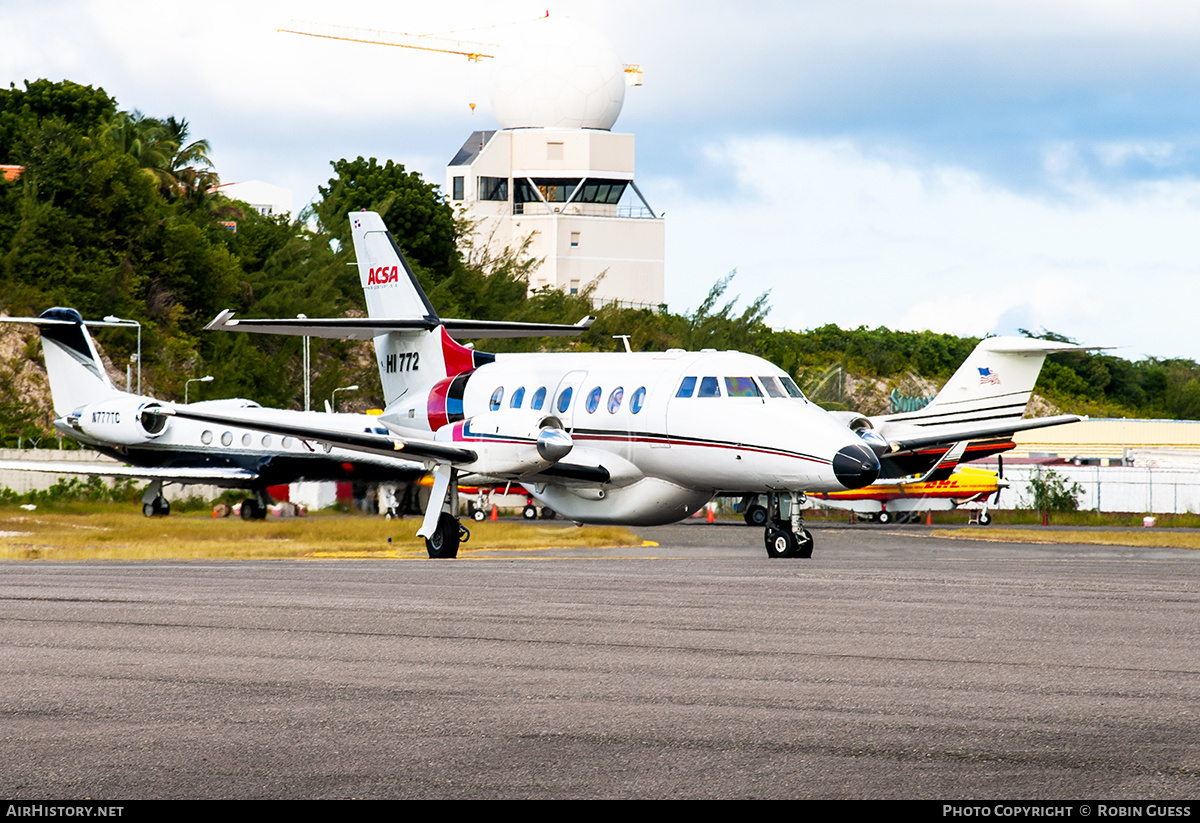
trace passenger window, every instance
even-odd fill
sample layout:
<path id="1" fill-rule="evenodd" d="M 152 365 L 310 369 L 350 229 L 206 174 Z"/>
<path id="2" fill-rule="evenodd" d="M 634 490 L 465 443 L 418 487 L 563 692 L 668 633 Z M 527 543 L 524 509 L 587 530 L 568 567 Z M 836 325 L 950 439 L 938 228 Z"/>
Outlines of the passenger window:
<path id="1" fill-rule="evenodd" d="M 525 387 L 520 387 L 513 393 L 510 405 L 511 408 L 520 408 L 523 402 L 525 391 Z"/>
<path id="2" fill-rule="evenodd" d="M 614 414 L 619 410 L 623 397 L 623 387 L 618 387 L 611 392 L 608 399 L 607 408 L 610 414 Z"/>
<path id="3" fill-rule="evenodd" d="M 225 431 L 221 436 L 221 442 L 223 446 L 230 446 L 233 440 L 233 436 L 231 432 Z"/>
<path id="4" fill-rule="evenodd" d="M 242 445 L 245 447 L 250 447 L 252 442 L 252 436 L 248 433 L 244 433 L 241 439 Z"/>
<path id="5" fill-rule="evenodd" d="M 725 382 L 726 396 L 731 397 L 761 397 L 761 394 L 752 377 L 726 377 Z"/>
<path id="6" fill-rule="evenodd" d="M 204 430 L 201 435 L 201 441 L 204 445 L 208 445 L 212 443 L 213 439 L 213 433 L 208 430 Z"/>
<path id="7" fill-rule="evenodd" d="M 692 397 L 695 389 L 697 378 L 693 376 L 688 376 L 683 379 L 677 392 L 676 397 L 684 398 L 688 398 Z"/>
<path id="8" fill-rule="evenodd" d="M 557 406 L 559 413 L 565 413 L 569 407 L 573 391 L 573 387 L 567 387 L 560 395 L 558 399 Z"/>
<path id="9" fill-rule="evenodd" d="M 639 387 L 634 393 L 631 399 L 630 409 L 633 414 L 639 413 L 643 408 L 646 395 L 646 387 Z"/>
<path id="10" fill-rule="evenodd" d="M 261 443 L 264 448 L 271 448 L 271 436 L 268 434 L 264 434 L 261 439 Z"/>
<path id="11" fill-rule="evenodd" d="M 704 398 L 720 397 L 719 383 L 717 377 L 703 377 L 700 383 L 700 387 L 697 397 Z"/>
<path id="12" fill-rule="evenodd" d="M 504 395 L 504 391 L 503 387 L 497 387 L 490 398 L 489 409 L 494 411 L 499 409 Z"/>
<path id="13" fill-rule="evenodd" d="M 769 376 L 760 376 L 760 380 L 770 397 L 775 398 L 782 398 L 787 396 L 779 385 L 775 377 Z"/>
<path id="14" fill-rule="evenodd" d="M 597 386 L 590 392 L 586 400 L 585 408 L 588 413 L 593 413 L 598 409 L 602 393 L 601 388 Z"/>
<path id="15" fill-rule="evenodd" d="M 547 391 L 546 387 L 540 387 L 534 394 L 531 401 L 531 409 L 536 410 L 541 410 L 543 407 L 545 402 Z"/>

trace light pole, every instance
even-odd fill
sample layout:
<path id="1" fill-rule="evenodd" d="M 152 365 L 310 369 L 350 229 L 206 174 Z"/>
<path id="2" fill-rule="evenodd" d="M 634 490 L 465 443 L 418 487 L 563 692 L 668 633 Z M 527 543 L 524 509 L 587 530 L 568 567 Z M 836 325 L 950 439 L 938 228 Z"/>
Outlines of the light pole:
<path id="1" fill-rule="evenodd" d="M 303 335 L 303 358 L 304 380 L 304 411 L 310 411 L 310 350 L 309 335 Z M 307 320 L 307 315 L 302 313 L 297 315 L 297 319 Z"/>
<path id="2" fill-rule="evenodd" d="M 332 411 L 336 412 L 336 393 L 339 391 L 351 391 L 358 390 L 359 386 L 356 384 L 348 386 L 334 389 L 331 396 L 331 407 Z"/>
<path id="3" fill-rule="evenodd" d="M 137 389 L 136 393 L 140 395 L 142 391 L 141 368 L 142 359 L 141 356 L 141 335 L 142 327 L 139 321 L 128 319 L 123 319 L 112 315 L 104 316 L 104 321 L 103 325 L 118 326 L 136 326 L 137 330 L 137 352 L 135 356 L 137 364 Z"/>
<path id="4" fill-rule="evenodd" d="M 194 382 L 207 383 L 212 382 L 214 379 L 212 375 L 206 375 L 205 377 L 189 379 L 185 382 L 185 405 L 187 405 L 189 396 L 190 383 Z"/>

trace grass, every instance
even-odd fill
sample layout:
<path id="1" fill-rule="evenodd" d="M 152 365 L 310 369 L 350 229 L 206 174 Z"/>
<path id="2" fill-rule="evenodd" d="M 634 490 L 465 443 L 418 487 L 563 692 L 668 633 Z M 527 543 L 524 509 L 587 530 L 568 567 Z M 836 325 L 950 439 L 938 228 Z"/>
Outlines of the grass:
<path id="1" fill-rule="evenodd" d="M 189 515 L 149 519 L 130 511 L 93 511 L 86 513 L 49 513 L 0 510 L 0 560 L 188 560 L 341 558 L 426 556 L 424 541 L 414 535 L 421 521 L 415 517 L 399 521 L 359 516 L 329 516 L 245 522 L 239 519 Z M 460 557 L 482 549 L 641 546 L 641 539 L 621 527 L 579 527 L 564 523 L 528 525 L 524 523 L 467 523 L 472 538 L 460 548 Z"/>
<path id="2" fill-rule="evenodd" d="M 941 538 L 1016 543 L 1104 545 L 1158 548 L 1200 549 L 1200 533 L 1152 529 L 1141 531 L 1073 531 L 1006 528 L 998 531 L 982 528 L 968 528 L 933 532 L 933 536 Z"/>

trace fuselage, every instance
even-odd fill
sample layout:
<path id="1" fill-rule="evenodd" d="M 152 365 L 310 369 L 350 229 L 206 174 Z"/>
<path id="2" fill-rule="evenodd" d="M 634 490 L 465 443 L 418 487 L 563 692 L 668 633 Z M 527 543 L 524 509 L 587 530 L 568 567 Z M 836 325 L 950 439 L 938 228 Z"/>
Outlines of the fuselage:
<path id="1" fill-rule="evenodd" d="M 834 491 L 871 483 L 878 472 L 878 462 L 857 436 L 804 397 L 782 370 L 755 356 L 737 352 L 671 350 L 663 353 L 586 353 L 499 355 L 492 361 L 390 405 L 384 416 L 390 423 L 431 432 L 453 431 L 453 440 L 482 448 L 504 432 L 487 431 L 478 423 L 497 413 L 521 411 L 556 419 L 575 444 L 563 462 L 605 468 L 611 479 L 602 485 L 547 476 L 520 480 L 533 495 L 565 516 L 582 521 L 643 524 L 671 522 L 694 512 L 718 491 Z"/>
<path id="2" fill-rule="evenodd" d="M 268 434 L 250 428 L 209 423 L 177 417 L 155 417 L 142 414 L 161 405 L 151 398 L 116 392 L 103 400 L 91 403 L 56 421 L 56 429 L 109 456 L 138 467 L 170 470 L 209 469 L 237 469 L 257 475 L 252 484 L 234 477 L 224 480 L 215 476 L 210 482 L 215 485 L 262 487 L 302 480 L 341 480 L 367 482 L 394 482 L 413 479 L 424 471 L 412 462 L 338 448 L 329 448 L 301 438 Z M 350 433 L 364 432 L 387 433 L 375 416 L 349 413 L 334 414 L 264 409 L 249 401 L 235 399 L 192 404 L 189 408 L 228 412 L 252 410 L 263 418 L 300 425 L 316 423 Z"/>

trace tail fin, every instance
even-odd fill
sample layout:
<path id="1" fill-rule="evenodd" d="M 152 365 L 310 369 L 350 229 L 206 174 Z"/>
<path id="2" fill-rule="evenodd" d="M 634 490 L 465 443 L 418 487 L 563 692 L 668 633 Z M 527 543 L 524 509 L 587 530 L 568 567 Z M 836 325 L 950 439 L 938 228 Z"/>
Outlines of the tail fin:
<path id="1" fill-rule="evenodd" d="M 369 317 L 426 319 L 436 324 L 439 318 L 379 214 L 365 211 L 350 213 L 353 242 Z"/>
<path id="2" fill-rule="evenodd" d="M 879 420 L 885 422 L 900 422 L 923 427 L 949 425 L 1002 425 L 1022 418 L 1046 356 L 1056 352 L 1089 350 L 1097 347 L 1075 345 L 1045 340 L 1014 337 L 997 337 L 982 340 L 932 401 L 925 407 L 916 411 L 882 416 Z"/>
<path id="3" fill-rule="evenodd" d="M 458 343 L 450 337 L 411 269 L 380 216 L 373 212 L 355 212 L 350 214 L 353 241 L 369 318 L 395 320 L 420 320 L 434 327 L 398 330 L 375 336 L 374 341 L 385 402 L 389 406 L 411 392 L 426 388 L 495 359 L 493 355 L 476 352 Z"/>
<path id="4" fill-rule="evenodd" d="M 28 323 L 39 327 L 46 367 L 56 416 L 63 417 L 83 405 L 120 393 L 112 384 L 105 371 L 100 356 L 79 312 L 70 308 L 57 307 L 48 310 L 37 318 L 0 318 L 5 322 Z"/>

